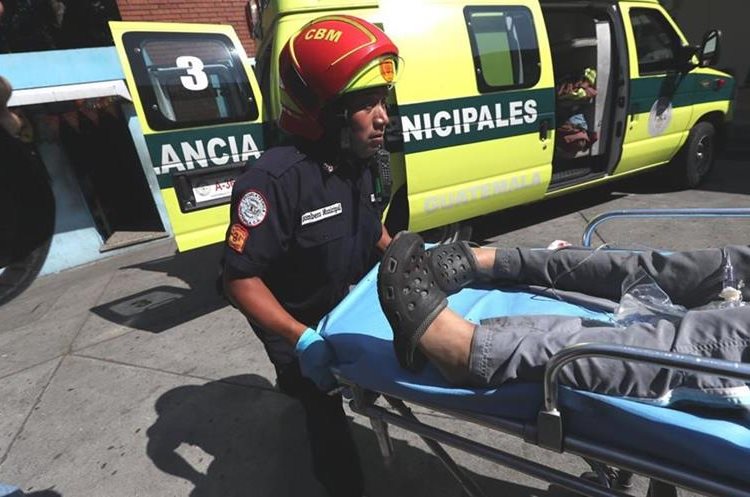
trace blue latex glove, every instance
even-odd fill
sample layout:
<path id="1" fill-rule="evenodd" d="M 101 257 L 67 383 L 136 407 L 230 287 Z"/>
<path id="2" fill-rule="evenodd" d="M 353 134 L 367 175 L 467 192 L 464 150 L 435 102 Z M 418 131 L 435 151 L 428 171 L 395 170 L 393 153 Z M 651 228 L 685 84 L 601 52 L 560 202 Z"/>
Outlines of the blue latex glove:
<path id="1" fill-rule="evenodd" d="M 313 381 L 320 390 L 326 392 L 332 390 L 336 385 L 336 381 L 330 371 L 329 367 L 333 364 L 334 358 L 333 351 L 330 346 L 320 334 L 315 330 L 307 328 L 300 337 L 295 347 L 295 350 L 298 357 L 302 374 Z"/>
<path id="2" fill-rule="evenodd" d="M 24 494 L 21 491 L 21 490 L 14 486 L 6 484 L 0 482 L 0 497 L 23 497 Z"/>

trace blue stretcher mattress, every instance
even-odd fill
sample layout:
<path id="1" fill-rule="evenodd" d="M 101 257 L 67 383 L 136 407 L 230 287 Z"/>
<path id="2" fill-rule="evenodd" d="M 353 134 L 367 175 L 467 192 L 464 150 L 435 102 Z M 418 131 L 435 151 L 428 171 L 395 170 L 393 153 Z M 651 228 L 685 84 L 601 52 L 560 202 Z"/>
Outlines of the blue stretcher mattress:
<path id="1" fill-rule="evenodd" d="M 689 468 L 697 468 L 738 481 L 747 480 L 750 487 L 750 421 L 740 413 L 723 410 L 691 412 L 649 405 L 626 399 L 586 392 L 563 387 L 560 395 L 561 409 L 566 433 L 598 442 L 636 454 L 657 458 Z M 407 400 L 519 421 L 534 421 L 543 403 L 543 386 L 536 383 L 514 383 L 491 389 L 456 388 L 448 384 L 431 365 L 416 375 L 400 367 L 393 352 L 391 330 L 378 302 L 376 284 L 377 266 L 349 294 L 319 325 L 319 330 L 334 347 L 339 370 L 343 377 L 361 386 Z M 609 316 L 605 313 L 523 291 L 474 288 L 466 288 L 449 298 L 449 307 L 475 323 L 484 318 L 506 315 L 554 314 L 593 317 L 606 320 Z"/>

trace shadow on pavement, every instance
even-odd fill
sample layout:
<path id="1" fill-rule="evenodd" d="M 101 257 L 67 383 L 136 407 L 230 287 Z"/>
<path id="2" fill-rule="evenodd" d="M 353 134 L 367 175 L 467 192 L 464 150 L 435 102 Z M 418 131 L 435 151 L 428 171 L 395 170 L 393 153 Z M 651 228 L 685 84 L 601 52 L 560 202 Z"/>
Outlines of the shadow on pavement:
<path id="1" fill-rule="evenodd" d="M 528 205 L 513 208 L 484 216 L 474 220 L 472 240 L 481 244 L 493 237 L 571 214 L 613 201 L 631 194 L 666 194 L 682 191 L 670 183 L 669 172 L 665 167 L 619 180 L 589 190 L 574 193 Z M 748 194 L 750 190 L 750 169 L 747 164 L 750 159 L 750 148 L 739 148 L 735 146 L 723 152 L 714 167 L 697 190 L 733 194 Z M 675 205 L 672 207 L 697 207 L 694 205 Z"/>
<path id="2" fill-rule="evenodd" d="M 195 486 L 189 496 L 198 497 L 260 495 L 317 495 L 306 491 L 315 483 L 309 470 L 308 455 L 303 451 L 304 425 L 301 421 L 302 411 L 296 404 L 280 394 L 271 392 L 272 386 L 267 380 L 255 375 L 240 375 L 200 385 L 181 386 L 168 391 L 158 399 L 155 406 L 158 418 L 148 430 L 147 454 L 157 468 L 166 473 L 189 481 Z M 246 388 L 247 383 L 261 388 Z"/>
<path id="3" fill-rule="evenodd" d="M 716 160 L 712 169 L 697 190 L 736 194 L 747 194 L 750 190 L 750 168 L 747 167 L 747 163 L 750 158 L 750 127 L 737 128 L 733 137 L 722 149 L 717 151 Z M 656 170 L 624 179 L 618 183 L 614 183 L 616 190 L 631 193 L 663 193 L 676 192 L 681 190 L 670 185 L 669 170 L 665 167 Z M 677 207 L 693 207 L 691 206 L 673 206 Z"/>
<path id="4" fill-rule="evenodd" d="M 734 194 L 747 194 L 750 190 L 750 170 L 747 166 L 747 161 L 750 157 L 750 151 L 744 153 L 744 157 L 741 162 L 739 158 L 729 158 L 738 153 L 733 149 L 723 153 L 717 160 L 712 169 L 699 186 L 694 190 Z M 634 176 L 611 184 L 614 191 L 636 194 L 653 194 L 678 192 L 684 190 L 673 185 L 666 169 L 659 169 Z M 673 207 L 695 207 L 690 205 Z"/>
<path id="5" fill-rule="evenodd" d="M 750 161 L 750 148 L 742 150 L 735 148 L 724 153 L 720 160 L 716 163 L 704 182 L 697 189 L 699 190 L 738 194 L 743 194 L 747 195 L 750 191 L 750 168 L 748 168 L 748 161 Z"/>
<path id="6" fill-rule="evenodd" d="M 481 244 L 493 237 L 538 224 L 612 201 L 625 196 L 625 194 L 613 193 L 613 185 L 605 185 L 581 192 L 538 202 L 530 205 L 525 205 L 490 214 L 474 220 L 473 224 L 472 240 Z"/>
<path id="7" fill-rule="evenodd" d="M 182 386 L 171 390 L 156 400 L 157 420 L 148 430 L 147 454 L 157 468 L 166 473 L 190 481 L 194 486 L 189 497 L 200 497 L 257 495 L 323 497 L 324 493 L 312 475 L 301 407 L 287 396 L 275 391 L 267 380 L 255 375 L 240 375 L 200 385 Z M 394 440 L 395 458 L 391 469 L 387 469 L 380 455 L 374 432 L 353 423 L 353 431 L 363 462 L 368 497 L 407 495 L 414 497 L 461 496 L 460 486 L 447 472 L 440 461 L 425 448 L 415 447 L 401 440 Z M 488 495 L 502 495 L 512 497 L 549 495 L 546 491 L 502 481 L 468 472 Z"/>
<path id="8" fill-rule="evenodd" d="M 393 439 L 394 455 L 390 468 L 385 466 L 373 431 L 359 425 L 354 425 L 354 434 L 363 462 L 366 481 L 366 497 L 408 496 L 413 497 L 457 497 L 466 495 L 459 484 L 449 473 L 441 461 L 420 441 L 416 447 L 402 440 Z M 489 496 L 518 497 L 552 497 L 547 491 L 481 475 L 462 467 L 466 474 Z"/>
<path id="9" fill-rule="evenodd" d="M 160 332 L 227 306 L 228 302 L 220 295 L 217 285 L 219 273 L 222 244 L 217 244 L 160 259 L 121 268 L 123 270 L 138 269 L 162 274 L 166 277 L 176 278 L 187 284 L 188 288 L 169 285 L 159 285 L 95 307 L 90 310 L 103 318 L 118 324 L 156 333 Z"/>

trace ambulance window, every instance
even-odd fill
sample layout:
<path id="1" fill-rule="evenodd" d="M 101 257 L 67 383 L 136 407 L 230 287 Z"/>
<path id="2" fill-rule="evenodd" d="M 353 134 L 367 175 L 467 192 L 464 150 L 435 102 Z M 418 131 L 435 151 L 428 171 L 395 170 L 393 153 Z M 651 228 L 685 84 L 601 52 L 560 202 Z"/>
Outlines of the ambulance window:
<path id="1" fill-rule="evenodd" d="M 131 32 L 125 34 L 123 38 L 129 61 L 135 77 L 138 92 L 150 127 L 155 130 L 165 130 L 206 125 L 254 120 L 258 115 L 258 109 L 243 64 L 230 39 L 223 35 L 202 33 L 153 33 Z"/>
<path id="2" fill-rule="evenodd" d="M 487 92 L 507 89 L 532 87 L 538 82 L 540 75 L 540 59 L 536 31 L 530 10 L 524 7 L 466 7 L 464 11 L 472 48 L 478 87 L 480 92 Z"/>
<path id="3" fill-rule="evenodd" d="M 676 65 L 676 55 L 681 44 L 680 39 L 666 19 L 659 11 L 652 9 L 631 9 L 630 16 L 638 55 L 639 71 L 640 75 L 662 73 L 675 69 Z"/>

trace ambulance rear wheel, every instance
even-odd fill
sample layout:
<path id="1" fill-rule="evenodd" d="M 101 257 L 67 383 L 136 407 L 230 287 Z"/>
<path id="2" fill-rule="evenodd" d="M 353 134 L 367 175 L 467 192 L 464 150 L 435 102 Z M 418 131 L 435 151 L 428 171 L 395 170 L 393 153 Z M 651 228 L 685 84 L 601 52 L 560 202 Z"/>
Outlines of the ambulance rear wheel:
<path id="1" fill-rule="evenodd" d="M 703 121 L 696 124 L 692 129 L 685 144 L 674 159 L 672 165 L 672 171 L 674 182 L 677 186 L 684 188 L 695 188 L 701 183 L 712 169 L 715 160 L 716 150 L 716 129 L 712 123 Z"/>

